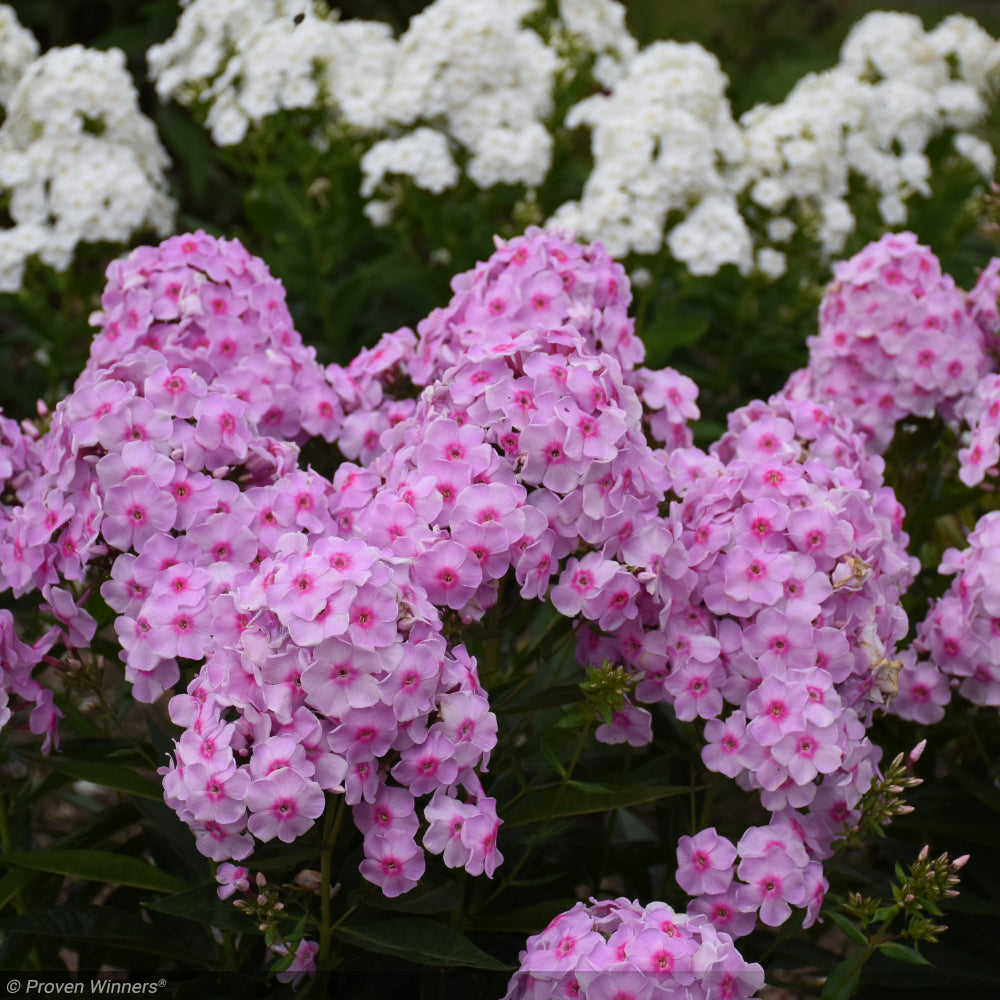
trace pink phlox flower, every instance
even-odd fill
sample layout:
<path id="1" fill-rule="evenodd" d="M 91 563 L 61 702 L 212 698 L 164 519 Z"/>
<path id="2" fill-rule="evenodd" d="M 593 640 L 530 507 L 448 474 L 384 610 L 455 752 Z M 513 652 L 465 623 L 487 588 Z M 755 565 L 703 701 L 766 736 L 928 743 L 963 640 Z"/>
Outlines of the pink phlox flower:
<path id="1" fill-rule="evenodd" d="M 365 858 L 358 867 L 362 876 L 382 889 L 383 894 L 392 899 L 414 888 L 425 871 L 425 855 L 411 835 L 399 829 L 390 829 L 383 832 L 373 833 L 364 840 Z"/>
<path id="2" fill-rule="evenodd" d="M 382 668 L 383 661 L 378 653 L 357 648 L 341 640 L 330 637 L 314 648 L 313 658 L 303 671 L 301 681 L 309 705 L 331 719 L 341 718 L 352 709 L 368 708 L 378 703 L 380 699 L 378 675 Z"/>
<path id="3" fill-rule="evenodd" d="M 283 732 L 254 743 L 249 764 L 249 774 L 253 780 L 263 779 L 280 768 L 288 767 L 304 778 L 313 778 L 315 770 L 313 762 L 308 758 L 304 745 L 296 736 L 289 732 Z"/>
<path id="4" fill-rule="evenodd" d="M 173 526 L 176 513 L 176 502 L 170 493 L 160 489 L 150 477 L 137 475 L 111 487 L 105 495 L 101 530 L 106 543 L 113 548 L 123 551 L 133 548 L 138 550 L 156 534 L 168 532 Z"/>
<path id="5" fill-rule="evenodd" d="M 611 724 L 603 722 L 595 731 L 595 738 L 600 742 L 607 744 L 627 743 L 634 747 L 648 746 L 652 741 L 652 716 L 645 708 L 629 704 L 625 709 L 613 711 Z"/>
<path id="6" fill-rule="evenodd" d="M 678 841 L 676 881 L 689 895 L 720 894 L 726 891 L 733 879 L 733 867 L 737 854 L 736 848 L 728 839 L 721 837 L 713 827 L 701 831 L 693 837 L 684 836 Z"/>
<path id="7" fill-rule="evenodd" d="M 400 756 L 400 761 L 390 770 L 393 777 L 408 788 L 414 796 L 419 796 L 452 786 L 458 777 L 460 765 L 455 755 L 455 745 L 439 730 L 432 728 L 423 743 L 404 750 Z"/>
<path id="8" fill-rule="evenodd" d="M 254 846 L 252 837 L 243 832 L 246 824 L 243 819 L 228 824 L 212 819 L 204 822 L 194 821 L 188 822 L 196 839 L 196 847 L 201 854 L 217 862 L 229 860 L 242 861 L 251 854 Z"/>
<path id="9" fill-rule="evenodd" d="M 461 767 L 472 767 L 481 766 L 485 771 L 491 750 L 496 746 L 498 726 L 496 717 L 489 709 L 489 702 L 485 695 L 473 691 L 464 690 L 442 695 L 438 707 L 440 722 L 436 724 L 451 745 L 454 756 Z"/>
<path id="10" fill-rule="evenodd" d="M 574 557 L 569 559 L 557 585 L 553 587 L 550 596 L 553 604 L 560 613 L 568 617 L 572 617 L 582 612 L 588 617 L 586 608 L 595 606 L 600 599 L 601 591 L 613 577 L 618 567 L 617 563 L 603 558 L 600 553 L 590 552 L 581 559 Z M 596 620 L 597 615 L 591 620 Z"/>
<path id="11" fill-rule="evenodd" d="M 747 698 L 745 709 L 750 720 L 747 729 L 748 736 L 764 746 L 770 746 L 777 742 L 785 733 L 802 729 L 802 712 L 808 701 L 808 693 L 800 686 L 789 686 L 782 677 L 767 677 Z"/>
<path id="12" fill-rule="evenodd" d="M 720 688 L 725 677 L 725 672 L 720 663 L 701 663 L 692 658 L 682 662 L 669 674 L 664 683 L 665 689 L 671 694 L 676 715 L 682 721 L 690 721 L 698 717 L 706 719 L 716 718 L 723 710 L 723 700 Z"/>
<path id="13" fill-rule="evenodd" d="M 752 907 L 758 910 L 762 921 L 770 927 L 777 927 L 786 921 L 791 914 L 791 904 L 797 906 L 806 902 L 806 887 L 802 872 L 785 849 L 777 845 L 768 850 L 766 856 L 743 858 L 737 870 L 737 875 L 745 883 L 737 891 L 737 899 L 740 907 Z"/>
<path id="14" fill-rule="evenodd" d="M 246 805 L 251 814 L 247 823 L 248 830 L 258 839 L 266 842 L 276 837 L 284 843 L 290 843 L 307 831 L 324 810 L 325 802 L 323 791 L 316 783 L 303 777 L 288 766 L 273 771 L 265 777 L 251 781 L 246 790 Z"/>
<path id="15" fill-rule="evenodd" d="M 447 867 L 451 868 L 464 867 L 472 855 L 472 850 L 462 841 L 462 831 L 467 820 L 479 814 L 475 803 L 462 802 L 442 789 L 438 789 L 424 808 L 423 812 L 428 825 L 423 838 L 425 848 L 435 854 L 441 855 Z"/>
<path id="16" fill-rule="evenodd" d="M 209 767 L 199 761 L 185 765 L 183 783 L 187 790 L 186 805 L 195 820 L 201 822 L 215 821 L 224 825 L 236 824 L 246 816 L 244 798 L 248 792 L 250 777 L 244 770 L 238 769 L 235 761 L 231 760 L 224 768 Z"/>
<path id="17" fill-rule="evenodd" d="M 466 871 L 473 876 L 484 874 L 491 879 L 495 870 L 503 861 L 503 856 L 497 848 L 497 837 L 502 820 L 497 817 L 495 800 L 480 793 L 476 801 L 476 813 L 467 819 L 462 828 L 461 837 L 463 846 L 469 850 L 469 856 L 464 866 Z"/>
<path id="18" fill-rule="evenodd" d="M 838 734 L 835 726 L 819 727 L 807 723 L 803 730 L 788 732 L 769 749 L 774 759 L 787 768 L 790 778 L 798 784 L 803 785 L 811 781 L 819 774 L 827 774 L 836 770 L 843 760 L 843 749 L 838 743 Z"/>
<path id="19" fill-rule="evenodd" d="M 385 755 L 395 739 L 397 728 L 396 720 L 390 708 L 381 702 L 371 707 L 349 710 L 341 719 L 340 724 L 330 733 L 329 744 L 331 749 L 344 755 L 350 763 L 376 759 Z"/>
<path id="20" fill-rule="evenodd" d="M 414 583 L 423 588 L 432 604 L 457 610 L 466 604 L 482 582 L 482 571 L 477 560 L 468 549 L 457 542 L 442 538 L 418 556 L 412 568 Z"/>
<path id="21" fill-rule="evenodd" d="M 63 643 L 69 648 L 87 648 L 96 633 L 98 623 L 82 606 L 78 605 L 77 600 L 69 591 L 46 584 L 42 589 L 42 595 L 46 603 L 40 605 L 40 611 L 50 611 L 65 628 L 63 635 Z"/>
<path id="22" fill-rule="evenodd" d="M 219 884 L 218 893 L 219 898 L 223 900 L 227 899 L 237 891 L 244 892 L 249 892 L 249 874 L 248 869 L 242 866 L 236 866 L 228 862 L 223 862 L 216 871 L 216 880 Z"/>
<path id="23" fill-rule="evenodd" d="M 398 830 L 411 837 L 415 836 L 419 826 L 419 822 L 415 812 L 415 802 L 413 794 L 408 789 L 382 784 L 379 788 L 372 802 L 361 802 L 353 807 L 353 815 L 357 828 L 366 838 L 393 830 Z"/>
<path id="24" fill-rule="evenodd" d="M 290 983 L 296 990 L 302 978 L 306 975 L 316 975 L 316 958 L 320 949 L 319 943 L 305 939 L 301 939 L 296 946 L 291 963 L 283 970 L 275 974 L 279 982 Z M 287 954 L 287 947 L 281 944 L 276 944 L 272 950 L 278 955 Z"/>

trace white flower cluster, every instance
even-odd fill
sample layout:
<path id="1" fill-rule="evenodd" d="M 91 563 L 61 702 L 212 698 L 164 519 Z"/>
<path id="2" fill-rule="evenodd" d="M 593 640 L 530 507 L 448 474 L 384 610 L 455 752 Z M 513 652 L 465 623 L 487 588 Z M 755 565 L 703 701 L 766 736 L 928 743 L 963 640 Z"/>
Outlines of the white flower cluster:
<path id="1" fill-rule="evenodd" d="M 455 184 L 460 176 L 454 155 L 462 150 L 465 174 L 481 189 L 503 183 L 536 186 L 544 181 L 551 163 L 553 140 L 545 121 L 553 111 L 553 92 L 560 74 L 573 71 L 559 53 L 573 38 L 576 51 L 596 55 L 598 78 L 611 81 L 638 48 L 624 26 L 624 8 L 614 0 L 560 0 L 560 19 L 549 23 L 549 42 L 523 22 L 541 11 L 541 0 L 437 0 L 415 16 L 397 41 L 384 23 L 339 20 L 318 0 L 189 0 L 170 39 L 149 49 L 148 62 L 160 98 L 204 106 L 214 141 L 221 146 L 238 143 L 265 118 L 283 109 L 323 109 L 330 130 L 345 126 L 375 145 L 364 156 L 364 197 L 386 193 L 378 187 L 387 175 L 409 175 L 417 185 L 436 192 Z M 393 211 L 391 196 L 368 205 L 371 218 L 387 222 Z"/>
<path id="2" fill-rule="evenodd" d="M 409 176 L 417 187 L 438 194 L 455 185 L 459 178 L 459 170 L 452 157 L 444 134 L 432 128 L 421 127 L 398 138 L 380 140 L 361 157 L 362 182 L 361 197 L 370 198 L 389 174 Z M 366 207 L 366 213 L 375 226 L 388 223 L 395 206 L 390 200 L 372 200 Z"/>
<path id="3" fill-rule="evenodd" d="M 712 274 L 726 262 L 775 278 L 786 270 L 785 254 L 770 245 L 753 250 L 757 241 L 787 242 L 800 226 L 829 254 L 840 252 L 856 221 L 847 199 L 852 175 L 877 192 L 882 219 L 893 226 L 906 220 L 906 200 L 915 192 L 929 196 L 930 163 L 924 151 L 932 138 L 951 130 L 956 151 L 989 179 L 995 166 L 992 147 L 968 131 L 984 121 L 1000 70 L 1000 46 L 970 18 L 955 14 L 927 34 L 916 15 L 875 12 L 862 19 L 848 35 L 836 68 L 801 79 L 782 104 L 758 106 L 733 123 L 724 95 L 728 82 L 713 57 L 696 46 L 655 43 L 630 61 L 625 75 L 610 94 L 588 98 L 569 110 L 566 125 L 590 125 L 595 166 L 580 200 L 562 205 L 549 224 L 574 227 L 587 239 L 602 239 L 615 255 L 658 252 L 665 239 L 669 251 L 695 274 Z M 765 232 L 753 237 L 736 204 L 748 194 L 763 216 Z M 679 209 L 687 215 L 664 235 L 672 213 Z"/>
<path id="4" fill-rule="evenodd" d="M 0 230 L 0 292 L 20 289 L 26 259 L 34 255 L 56 270 L 66 270 L 80 242 L 127 243 L 135 232 L 148 229 L 167 236 L 173 224 L 174 206 L 167 193 L 164 170 L 169 161 L 152 124 L 139 110 L 137 93 L 120 50 L 96 51 L 78 46 L 53 49 L 37 58 L 27 59 L 38 47 L 7 7 L 0 7 L 0 53 L 12 53 L 11 63 L 4 63 L 4 120 L 0 130 L 0 191 L 8 199 L 7 210 L 13 225 Z M 13 68 L 20 64 L 19 78 L 13 80 Z"/>
<path id="5" fill-rule="evenodd" d="M 623 256 L 632 251 L 649 254 L 659 252 L 669 213 L 687 213 L 710 195 L 711 200 L 672 241 L 671 251 L 700 269 L 698 273 L 713 273 L 721 263 L 732 262 L 746 269 L 753 263 L 749 235 L 732 198 L 728 166 L 740 162 L 743 150 L 742 136 L 724 96 L 728 81 L 716 58 L 696 43 L 655 42 L 629 61 L 626 74 L 610 94 L 592 96 L 573 106 L 565 118 L 567 127 L 590 126 L 594 164 L 580 201 L 563 204 L 549 224 L 577 230 L 585 239 L 600 239 L 613 256 Z M 716 226 L 722 220 L 727 236 L 714 248 L 698 235 L 703 227 Z"/>
<path id="6" fill-rule="evenodd" d="M 162 100 L 173 97 L 185 104 L 201 101 L 208 106 L 207 124 L 217 145 L 233 145 L 243 140 L 249 127 L 280 111 L 322 107 L 333 120 L 341 120 L 363 129 L 379 128 L 384 122 L 386 68 L 394 58 L 395 44 L 388 24 L 362 21 L 339 22 L 325 7 L 305 0 L 195 0 L 184 9 L 174 34 L 164 43 L 152 46 L 147 54 L 150 72 Z"/>
<path id="7" fill-rule="evenodd" d="M 752 199 L 767 211 L 778 213 L 794 208 L 827 254 L 839 253 L 855 224 L 847 198 L 851 176 L 857 176 L 878 195 L 881 218 L 890 226 L 902 225 L 907 215 L 906 201 L 914 192 L 928 196 L 931 167 L 925 151 L 931 139 L 948 131 L 955 132 L 955 151 L 972 162 L 987 179 L 993 176 L 994 160 L 992 148 L 968 132 L 988 116 L 990 99 L 1000 71 L 1000 46 L 973 19 L 954 14 L 929 33 L 914 14 L 876 12 L 860 20 L 846 38 L 837 67 L 803 78 L 780 106 L 757 106 L 741 119 L 747 142 L 746 179 Z"/>
<path id="8" fill-rule="evenodd" d="M 0 104 L 5 106 L 9 101 L 18 81 L 26 69 L 38 56 L 39 46 L 32 33 L 18 22 L 14 12 L 8 5 L 1 5 L 0 10 Z"/>
<path id="9" fill-rule="evenodd" d="M 398 40 L 383 23 L 338 20 L 319 0 L 188 0 L 172 38 L 148 53 L 160 98 L 202 104 L 216 143 L 230 145 L 279 109 L 311 108 L 323 111 L 331 133 L 348 129 L 358 142 L 368 217 L 384 225 L 397 209 L 391 177 L 407 176 L 419 187 L 441 193 L 464 174 L 482 189 L 501 184 L 543 185 L 551 166 L 554 129 L 590 128 L 594 166 L 578 198 L 561 205 L 548 225 L 575 229 L 584 240 L 601 240 L 614 256 L 659 253 L 664 246 L 694 274 L 713 274 L 726 263 L 776 279 L 788 265 L 783 246 L 800 230 L 830 255 L 839 252 L 857 224 L 848 194 L 858 181 L 876 193 L 883 221 L 892 226 L 905 221 L 909 196 L 930 193 L 929 141 L 950 132 L 956 155 L 990 178 L 995 165 L 994 150 L 973 132 L 988 116 L 1000 72 L 1000 45 L 971 18 L 955 14 L 928 33 L 914 14 L 876 13 L 864 17 L 849 34 L 836 67 L 802 79 L 781 104 L 757 106 L 735 122 L 726 94 L 729 81 L 715 57 L 698 45 L 659 41 L 640 51 L 625 25 L 625 7 L 614 0 L 559 0 L 557 17 L 542 0 L 436 0 L 415 16 Z M 585 63 L 605 90 L 571 106 L 563 122 L 553 121 L 555 98 Z"/>

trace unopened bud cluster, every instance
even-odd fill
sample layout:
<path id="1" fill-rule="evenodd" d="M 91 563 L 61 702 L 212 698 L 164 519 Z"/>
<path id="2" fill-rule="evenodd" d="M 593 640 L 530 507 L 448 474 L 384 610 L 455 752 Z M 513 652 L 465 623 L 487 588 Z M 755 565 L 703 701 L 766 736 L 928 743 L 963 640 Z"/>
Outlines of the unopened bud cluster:
<path id="1" fill-rule="evenodd" d="M 922 784 L 923 779 L 917 777 L 910 772 L 923 751 L 927 741 L 921 741 L 909 754 L 899 753 L 892 761 L 881 779 L 875 782 L 862 800 L 860 817 L 856 825 L 849 831 L 848 840 L 863 830 L 874 832 L 882 837 L 881 828 L 888 825 L 896 818 L 913 812 L 913 807 L 903 800 L 903 793 Z"/>
<path id="2" fill-rule="evenodd" d="M 886 904 L 880 898 L 864 897 L 858 891 L 849 895 L 845 909 L 864 926 L 882 921 L 887 927 L 899 913 L 908 919 L 907 929 L 900 935 L 914 940 L 935 943 L 947 927 L 933 920 L 943 915 L 939 903 L 958 895 L 959 873 L 970 858 L 966 854 L 952 861 L 946 852 L 931 859 L 929 846 L 925 845 L 912 863 L 908 875 L 897 863 L 896 870 L 897 881 L 891 886 L 893 902 Z"/>

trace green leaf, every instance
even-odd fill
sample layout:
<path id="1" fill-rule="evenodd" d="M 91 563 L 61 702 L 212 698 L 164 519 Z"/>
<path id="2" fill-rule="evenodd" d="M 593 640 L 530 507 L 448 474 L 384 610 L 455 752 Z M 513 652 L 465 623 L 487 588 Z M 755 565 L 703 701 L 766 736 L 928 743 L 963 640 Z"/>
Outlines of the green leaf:
<path id="1" fill-rule="evenodd" d="M 567 786 L 576 789 L 589 795 L 592 794 L 607 793 L 611 791 L 607 786 L 600 784 L 590 782 L 575 780 L 568 781 Z"/>
<path id="2" fill-rule="evenodd" d="M 677 349 L 697 342 L 708 332 L 711 317 L 707 311 L 693 311 L 689 309 L 663 309 L 645 327 L 644 331 L 637 331 L 649 348 L 650 354 L 661 365 L 667 363 Z"/>
<path id="3" fill-rule="evenodd" d="M 34 876 L 30 869 L 20 868 L 12 871 L 0 881 L 0 910 L 27 885 Z"/>
<path id="4" fill-rule="evenodd" d="M 911 964 L 924 965 L 932 965 L 929 961 L 915 949 L 895 942 L 888 942 L 883 944 L 879 945 L 879 950 L 888 957 L 894 960 Z"/>
<path id="5" fill-rule="evenodd" d="M 161 801 L 163 797 L 163 787 L 152 782 L 125 766 L 105 760 L 91 760 L 58 756 L 53 755 L 39 762 L 53 771 L 76 780 L 82 780 L 137 796 Z"/>
<path id="6" fill-rule="evenodd" d="M 551 789 L 538 790 L 527 794 L 503 815 L 504 824 L 508 827 L 538 822 L 553 818 L 581 815 L 629 807 L 691 793 L 691 786 L 627 785 L 610 791 L 583 791 L 570 787 L 565 787 L 554 795 Z"/>
<path id="7" fill-rule="evenodd" d="M 453 882 L 445 882 L 424 890 L 418 889 L 394 898 L 382 897 L 375 900 L 380 908 L 408 913 L 427 914 L 444 912 L 452 909 L 461 903 L 462 894 L 458 885 Z"/>
<path id="8" fill-rule="evenodd" d="M 189 888 L 187 883 L 156 868 L 136 857 L 97 850 L 53 849 L 35 852 L 18 852 L 0 855 L 0 864 L 49 872 L 94 881 L 122 885 L 168 893 L 177 893 Z"/>
<path id="9" fill-rule="evenodd" d="M 206 926 L 240 933 L 257 934 L 257 925 L 247 915 L 234 907 L 231 901 L 224 901 L 218 897 L 216 885 L 204 885 L 168 896 L 142 902 L 143 907 L 152 911 L 197 922 Z"/>
<path id="10" fill-rule="evenodd" d="M 822 916 L 831 920 L 838 926 L 849 939 L 862 946 L 866 946 L 868 942 L 866 936 L 860 928 L 845 915 L 834 910 L 824 910 Z"/>
<path id="11" fill-rule="evenodd" d="M 558 756 L 549 744 L 543 740 L 540 744 L 540 752 L 553 771 L 562 776 L 566 775 L 565 768 Z"/>
<path id="12" fill-rule="evenodd" d="M 889 904 L 876 910 L 873 916 L 873 920 L 880 923 L 890 919 L 898 912 L 899 908 L 897 904 Z"/>
<path id="13" fill-rule="evenodd" d="M 860 980 L 861 974 L 861 969 L 856 957 L 851 957 L 838 965 L 829 975 L 824 984 L 820 995 L 822 1000 L 848 1000 L 853 994 Z"/>
<path id="14" fill-rule="evenodd" d="M 56 907 L 32 910 L 25 914 L 0 920 L 0 932 L 48 936 L 62 943 L 79 940 L 143 952 L 206 968 L 213 964 L 212 956 L 200 955 L 189 948 L 174 942 L 163 931 L 142 921 L 134 914 L 104 906 L 63 905 Z"/>
<path id="15" fill-rule="evenodd" d="M 517 702 L 509 707 L 499 710 L 499 714 L 516 714 L 534 712 L 541 709 L 567 705 L 583 701 L 583 696 L 579 684 L 568 684 L 549 688 L 539 693 Z"/>
<path id="16" fill-rule="evenodd" d="M 528 935 L 537 933 L 560 913 L 571 908 L 577 900 L 570 898 L 561 899 L 555 898 L 507 912 L 499 912 L 473 918 L 475 928 L 495 932 L 507 932 Z"/>
<path id="17" fill-rule="evenodd" d="M 419 918 L 405 918 L 358 925 L 343 925 L 334 931 L 335 936 L 347 943 L 368 951 L 389 955 L 423 965 L 438 966 L 457 966 L 509 972 L 513 967 L 499 961 L 480 949 L 457 931 L 429 919 Z"/>

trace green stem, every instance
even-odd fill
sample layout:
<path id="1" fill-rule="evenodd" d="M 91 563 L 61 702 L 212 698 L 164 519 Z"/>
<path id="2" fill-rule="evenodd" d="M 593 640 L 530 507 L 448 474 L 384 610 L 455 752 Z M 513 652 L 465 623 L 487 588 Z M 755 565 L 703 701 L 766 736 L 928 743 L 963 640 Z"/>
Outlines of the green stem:
<path id="1" fill-rule="evenodd" d="M 330 899 L 332 856 L 344 815 L 343 796 L 337 796 L 335 803 L 331 805 L 328 801 L 324 823 L 321 854 L 321 874 L 320 897 L 321 918 L 318 960 L 322 961 L 328 956 L 332 931 L 330 920 Z"/>
<path id="2" fill-rule="evenodd" d="M 11 832 L 6 788 L 0 794 L 0 846 L 4 854 L 12 853 L 13 849 L 13 841 Z M 23 914 L 26 909 L 21 889 L 15 892 L 13 899 L 14 905 L 18 914 Z"/>

